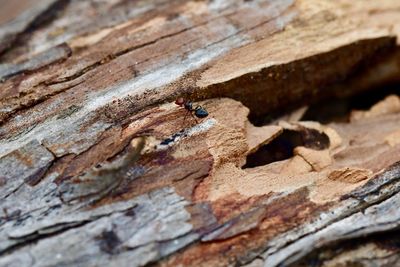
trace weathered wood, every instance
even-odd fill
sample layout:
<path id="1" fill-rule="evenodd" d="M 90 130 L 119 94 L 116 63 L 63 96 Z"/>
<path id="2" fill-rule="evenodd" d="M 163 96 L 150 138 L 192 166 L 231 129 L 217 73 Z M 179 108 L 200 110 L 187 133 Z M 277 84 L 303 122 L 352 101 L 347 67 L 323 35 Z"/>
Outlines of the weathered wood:
<path id="1" fill-rule="evenodd" d="M 375 234 L 399 228 L 400 126 L 400 98 L 395 95 L 389 96 L 367 110 L 352 112 L 347 121 L 322 124 L 315 121 L 301 121 L 308 105 L 334 96 L 345 97 L 391 82 L 399 82 L 400 58 L 398 36 L 400 32 L 400 2 L 394 0 L 374 1 L 255 0 L 251 1 L 163 1 L 104 1 L 52 0 L 33 4 L 14 20 L 0 26 L 0 205 L 0 266 L 140 266 L 154 264 L 161 266 L 221 266 L 234 265 L 257 266 L 301 265 L 318 258 L 317 265 L 347 262 L 349 253 L 368 253 L 378 264 L 398 262 L 398 257 L 387 249 L 374 247 Z M 187 97 L 206 108 L 210 115 L 198 122 L 173 102 L 177 96 Z M 359 247 L 347 245 L 346 250 L 324 259 L 323 254 L 335 250 L 335 244 L 374 234 Z M 352 262 L 368 265 L 361 256 Z M 379 260 L 382 253 L 388 261 Z"/>

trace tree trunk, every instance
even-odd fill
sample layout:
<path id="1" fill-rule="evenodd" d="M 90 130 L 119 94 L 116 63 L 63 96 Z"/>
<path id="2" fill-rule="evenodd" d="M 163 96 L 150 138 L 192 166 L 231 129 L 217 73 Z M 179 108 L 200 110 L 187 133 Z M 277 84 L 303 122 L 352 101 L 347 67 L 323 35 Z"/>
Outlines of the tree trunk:
<path id="1" fill-rule="evenodd" d="M 400 50 L 397 37 L 400 33 L 400 2 L 396 0 L 313 1 L 307 0 L 179 1 L 151 0 L 145 1 L 44 0 L 25 2 L 23 6 L 7 4 L 0 17 L 0 266 L 289 266 L 334 266 L 354 264 L 365 266 L 392 266 L 400 264 L 399 232 L 400 220 L 400 100 L 395 85 L 400 79 Z M 174 103 L 178 96 L 193 102 L 192 112 Z M 199 105 L 210 114 L 204 119 L 193 110 Z"/>

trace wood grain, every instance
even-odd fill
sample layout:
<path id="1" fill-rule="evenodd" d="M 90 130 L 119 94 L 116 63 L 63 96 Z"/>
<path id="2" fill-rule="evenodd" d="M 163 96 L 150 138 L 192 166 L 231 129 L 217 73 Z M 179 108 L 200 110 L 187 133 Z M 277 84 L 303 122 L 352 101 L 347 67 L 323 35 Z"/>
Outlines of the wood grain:
<path id="1" fill-rule="evenodd" d="M 39 2 L 13 20 L 3 21 L 0 30 L 0 266 L 232 266 L 302 266 L 313 260 L 317 266 L 332 266 L 345 262 L 368 265 L 362 255 L 386 264 L 399 261 L 390 248 L 376 245 L 375 238 L 392 239 L 380 233 L 399 229 L 399 218 L 400 98 L 395 94 L 383 98 L 364 110 L 352 110 L 345 120 L 324 122 L 302 120 L 310 104 L 323 106 L 326 99 L 347 97 L 400 80 L 399 34 L 400 30 L 400 3 L 394 0 L 316 1 L 309 0 L 197 1 L 166 0 L 134 1 L 54 0 Z M 174 102 L 177 96 L 185 97 L 204 107 L 210 114 L 207 118 L 196 120 Z M 346 245 L 344 251 L 337 251 L 337 243 Z M 323 258 L 332 251 L 335 256 Z"/>

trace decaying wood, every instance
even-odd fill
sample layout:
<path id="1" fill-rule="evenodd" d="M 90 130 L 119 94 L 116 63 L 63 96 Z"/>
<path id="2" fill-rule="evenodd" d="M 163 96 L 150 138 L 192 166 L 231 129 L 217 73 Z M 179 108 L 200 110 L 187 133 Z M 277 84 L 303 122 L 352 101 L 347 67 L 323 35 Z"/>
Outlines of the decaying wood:
<path id="1" fill-rule="evenodd" d="M 296 265 L 333 266 L 352 263 L 370 266 L 374 263 L 390 266 L 400 263 L 396 239 L 387 232 L 398 230 L 400 222 L 400 98 L 396 95 L 386 96 L 367 110 L 353 110 L 347 120 L 325 123 L 303 120 L 308 106 L 332 97 L 347 97 L 372 88 L 399 81 L 400 73 L 400 2 L 394 0 L 374 1 L 255 0 L 251 1 L 162 1 L 103 1 L 53 0 L 35 2 L 16 18 L 0 25 L 0 266 L 269 266 Z M 177 96 L 187 97 L 206 108 L 210 115 L 206 119 L 196 120 L 173 102 Z"/>

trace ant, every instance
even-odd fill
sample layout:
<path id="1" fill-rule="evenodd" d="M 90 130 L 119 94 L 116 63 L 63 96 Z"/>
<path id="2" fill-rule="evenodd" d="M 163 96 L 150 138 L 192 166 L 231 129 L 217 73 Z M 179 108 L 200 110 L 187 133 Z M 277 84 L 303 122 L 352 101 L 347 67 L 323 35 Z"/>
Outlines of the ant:
<path id="1" fill-rule="evenodd" d="M 193 108 L 193 102 L 192 102 L 181 97 L 176 99 L 175 104 L 179 106 L 184 107 L 193 117 L 193 113 L 197 118 L 204 118 L 208 116 L 208 113 L 206 109 L 200 106 L 197 106 Z"/>

